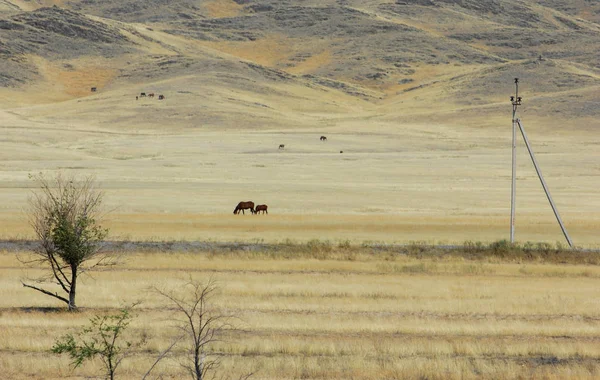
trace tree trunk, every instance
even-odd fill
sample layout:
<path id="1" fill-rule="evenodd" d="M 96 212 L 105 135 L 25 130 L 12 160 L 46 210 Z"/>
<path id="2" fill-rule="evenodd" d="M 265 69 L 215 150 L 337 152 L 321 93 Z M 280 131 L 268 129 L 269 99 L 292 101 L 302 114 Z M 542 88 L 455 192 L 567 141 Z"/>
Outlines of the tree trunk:
<path id="1" fill-rule="evenodd" d="M 198 348 L 196 348 L 194 357 L 195 367 L 196 380 L 202 380 L 202 369 L 203 359 L 200 352 Z"/>
<path id="2" fill-rule="evenodd" d="M 115 368 L 113 368 L 113 364 L 111 359 L 109 357 L 109 372 L 110 380 L 114 380 L 114 376 Z"/>
<path id="3" fill-rule="evenodd" d="M 73 311 L 77 309 L 76 303 L 75 302 L 76 292 L 77 270 L 77 266 L 71 266 L 72 277 L 71 280 L 69 295 L 69 311 Z"/>

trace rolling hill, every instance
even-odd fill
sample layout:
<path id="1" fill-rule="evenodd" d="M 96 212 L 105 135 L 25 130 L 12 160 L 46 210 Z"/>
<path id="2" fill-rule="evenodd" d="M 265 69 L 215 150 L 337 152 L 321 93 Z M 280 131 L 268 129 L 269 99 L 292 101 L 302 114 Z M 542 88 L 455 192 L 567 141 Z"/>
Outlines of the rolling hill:
<path id="1" fill-rule="evenodd" d="M 61 1 L 1 1 L 0 52 L 5 63 L 0 71 L 1 92 L 9 104 L 50 103 L 90 96 L 89 87 L 114 92 L 115 97 L 150 88 L 176 95 L 186 125 L 228 123 L 217 115 L 226 109 L 248 114 L 258 113 L 269 124 L 269 115 L 289 115 L 309 109 L 335 114 L 359 107 L 378 114 L 413 118 L 427 116 L 432 101 L 449 111 L 444 118 L 460 112 L 460 120 L 488 113 L 505 112 L 507 96 L 512 92 L 512 78 L 520 77 L 533 106 L 527 110 L 533 115 L 563 118 L 595 118 L 599 113 L 600 45 L 599 4 L 587 1 L 537 1 L 497 0 L 481 2 L 471 0 L 353 1 L 288 1 L 250 0 L 198 1 L 189 0 Z M 195 114 L 188 105 L 199 101 L 209 109 Z M 165 124 L 170 119 L 157 114 L 147 121 Z M 13 96 L 24 92 L 31 91 L 35 96 Z M 399 113 L 396 106 L 409 103 Z"/>

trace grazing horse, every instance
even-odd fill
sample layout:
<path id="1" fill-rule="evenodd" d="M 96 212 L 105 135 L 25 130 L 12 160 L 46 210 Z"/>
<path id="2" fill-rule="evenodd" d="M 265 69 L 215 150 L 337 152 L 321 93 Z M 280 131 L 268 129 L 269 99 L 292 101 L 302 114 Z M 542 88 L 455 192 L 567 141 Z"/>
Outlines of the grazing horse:
<path id="1" fill-rule="evenodd" d="M 250 209 L 251 213 L 254 214 L 254 202 L 250 201 L 245 201 L 247 202 L 239 202 L 235 209 L 234 208 L 233 214 L 239 214 L 239 213 L 241 210 L 243 214 L 245 214 L 244 211 L 246 209 Z"/>
<path id="2" fill-rule="evenodd" d="M 278 149 L 284 149 L 285 147 L 285 145 L 284 144 L 280 144 Z"/>
<path id="3" fill-rule="evenodd" d="M 153 93 L 149 93 L 147 96 L 151 98 L 152 98 L 156 95 Z"/>
<path id="4" fill-rule="evenodd" d="M 326 141 L 327 139 L 327 137 L 325 136 L 321 136 L 320 139 L 320 141 Z"/>
<path id="5" fill-rule="evenodd" d="M 158 100 L 164 100 L 165 98 L 165 96 L 163 95 L 159 95 L 158 98 Z"/>
<path id="6" fill-rule="evenodd" d="M 264 213 L 268 214 L 268 210 L 267 212 L 268 206 L 264 204 L 262 205 L 257 205 L 254 210 L 254 214 L 258 214 L 261 211 L 263 211 L 263 215 Z"/>
<path id="7" fill-rule="evenodd" d="M 146 97 L 146 93 L 145 92 L 141 92 L 140 95 L 140 97 Z"/>

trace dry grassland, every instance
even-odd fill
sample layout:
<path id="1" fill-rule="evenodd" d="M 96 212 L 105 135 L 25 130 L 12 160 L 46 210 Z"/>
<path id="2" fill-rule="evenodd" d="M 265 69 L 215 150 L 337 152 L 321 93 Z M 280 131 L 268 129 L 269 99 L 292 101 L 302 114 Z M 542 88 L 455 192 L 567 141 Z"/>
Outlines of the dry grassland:
<path id="1" fill-rule="evenodd" d="M 426 241 L 433 243 L 460 243 L 465 240 L 494 241 L 507 237 L 510 200 L 510 145 L 506 128 L 430 125 L 399 125 L 375 120 L 368 132 L 360 121 L 347 120 L 323 130 L 300 128 L 258 131 L 238 130 L 119 130 L 76 122 L 66 124 L 44 121 L 55 117 L 46 106 L 18 110 L 19 114 L 3 112 L 6 122 L 0 165 L 1 238 L 31 237 L 23 210 L 34 184 L 27 178 L 30 173 L 59 171 L 81 175 L 94 174 L 105 191 L 108 211 L 107 225 L 115 239 L 149 240 L 280 241 L 287 238 L 303 241 L 311 239 L 392 242 Z M 543 129 L 532 128 L 530 136 L 556 203 L 576 245 L 584 247 L 598 247 L 597 231 L 600 224 L 600 201 L 595 197 L 599 171 L 595 137 L 587 133 L 545 135 Z M 517 197 L 517 240 L 559 242 L 562 236 L 523 146 L 519 146 Z M 242 199 L 269 204 L 269 216 L 232 215 L 233 208 Z M 98 105 L 78 104 L 73 112 L 84 118 Z M 317 140 L 322 133 L 328 136 L 327 143 Z M 281 142 L 287 146 L 284 150 L 276 149 Z"/>
<path id="2" fill-rule="evenodd" d="M 123 304 L 142 301 L 131 329 L 132 338 L 146 333 L 149 337 L 147 346 L 125 361 L 121 370 L 121 378 L 140 378 L 157 354 L 168 345 L 175 333 L 168 321 L 171 313 L 162 300 L 147 290 L 151 286 L 176 288 L 189 279 L 216 279 L 223 288 L 214 305 L 219 310 L 239 316 L 239 331 L 230 333 L 229 340 L 213 347 L 214 354 L 223 358 L 222 373 L 238 374 L 257 370 L 255 378 L 274 379 L 310 378 L 317 379 L 341 378 L 348 379 L 412 378 L 453 379 L 542 378 L 546 379 L 597 378 L 600 374 L 600 316 L 597 311 L 600 269 L 595 266 L 500 262 L 496 260 L 468 261 L 457 257 L 416 259 L 398 254 L 375 254 L 367 249 L 341 245 L 325 252 L 295 252 L 295 248 L 276 256 L 261 252 L 142 253 L 128 251 L 119 265 L 84 278 L 79 291 L 79 304 L 84 310 L 74 314 L 53 310 L 57 303 L 20 286 L 19 278 L 40 274 L 39 268 L 24 268 L 11 252 L 0 254 L 0 286 L 3 290 L 0 306 L 0 366 L 9 378 L 81 378 L 97 375 L 102 370 L 98 362 L 90 363 L 75 371 L 70 371 L 67 359 L 53 356 L 48 350 L 58 336 L 84 324 L 94 314 L 111 312 Z M 164 362 L 157 371 L 169 379 L 184 375 L 177 362 Z M 182 351 L 176 351 L 176 358 L 181 359 Z"/>
<path id="3" fill-rule="evenodd" d="M 393 242 L 417 241 L 459 243 L 465 240 L 493 241 L 507 237 L 510 200 L 510 105 L 506 98 L 513 92 L 512 75 L 492 82 L 484 79 L 495 70 L 477 65 L 414 64 L 413 82 L 400 82 L 400 76 L 367 91 L 376 97 L 356 96 L 316 84 L 301 76 L 338 61 L 329 41 L 294 39 L 267 30 L 257 41 L 199 41 L 136 24 L 125 30 L 155 58 L 124 55 L 111 59 L 83 57 L 69 61 L 37 59 L 34 63 L 44 80 L 17 88 L 0 88 L 2 147 L 0 155 L 0 238 L 28 237 L 30 233 L 22 212 L 32 185 L 27 176 L 36 172 L 94 174 L 105 191 L 111 216 L 107 223 L 116 239 L 280 241 L 287 238 L 304 241 L 312 239 Z M 598 247 L 597 229 L 600 225 L 600 201 L 596 195 L 600 176 L 597 121 L 543 112 L 545 92 L 536 89 L 535 72 L 560 68 L 581 75 L 583 68 L 558 59 L 549 67 L 515 62 L 531 78 L 522 80 L 526 103 L 520 112 L 556 204 L 577 246 Z M 517 200 L 517 240 L 555 242 L 563 239 L 523 145 L 519 142 Z M 269 204 L 269 217 L 232 216 L 233 207 L 242 199 Z M 241 6 L 232 1 L 213 1 L 203 4 L 217 17 L 234 15 Z M 468 87 L 491 102 L 454 102 L 463 95 L 458 91 L 480 74 L 483 78 Z M 285 69 L 295 75 L 283 80 L 267 68 L 247 66 L 245 60 Z M 590 86 L 557 94 L 587 97 L 597 88 Z M 142 91 L 168 95 L 166 101 L 134 98 Z M 124 66 L 131 77 L 115 78 Z M 88 93 L 91 82 L 100 89 L 98 93 Z M 185 68 L 197 60 L 207 66 Z M 503 74 L 513 62 L 498 65 Z M 419 91 L 404 91 L 421 84 Z M 287 67 L 299 55 L 304 58 Z"/>
<path id="4" fill-rule="evenodd" d="M 127 252 L 124 263 L 84 278 L 78 294 L 82 313 L 70 314 L 54 310 L 53 301 L 21 286 L 19 279 L 40 274 L 40 268 L 24 268 L 11 252 L 0 253 L 0 378 L 84 378 L 99 375 L 102 366 L 94 361 L 73 372 L 66 361 L 47 352 L 56 338 L 98 313 L 109 313 L 123 304 L 142 300 L 131 333 L 150 335 L 149 345 L 123 364 L 122 378 L 139 378 L 175 334 L 166 321 L 171 313 L 160 299 L 146 290 L 151 286 L 177 287 L 189 278 L 216 278 L 224 287 L 215 307 L 239 315 L 241 330 L 213 349 L 223 358 L 223 370 L 237 374 L 257 370 L 256 378 L 352 379 L 600 378 L 600 329 L 598 309 L 599 267 L 496 260 L 469 261 L 460 257 L 419 259 L 343 248 L 366 242 L 456 244 L 467 240 L 489 242 L 509 237 L 511 155 L 510 104 L 514 77 L 520 77 L 525 101 L 520 113 L 547 182 L 574 243 L 579 247 L 598 248 L 600 224 L 600 143 L 596 110 L 599 74 L 590 67 L 557 58 L 539 62 L 518 58 L 492 64 L 447 64 L 405 57 L 411 71 L 393 70 L 385 82 L 364 76 L 363 67 L 380 67 L 380 61 L 352 64 L 352 56 L 385 57 L 383 50 L 362 50 L 352 39 L 304 38 L 266 29 L 255 39 L 196 39 L 165 31 L 168 24 L 126 23 L 99 16 L 90 18 L 119 28 L 138 48 L 105 58 L 94 55 L 58 59 L 25 56 L 40 77 L 18 88 L 0 87 L 0 239 L 33 238 L 24 210 L 34 185 L 27 177 L 32 173 L 95 175 L 106 196 L 106 224 L 115 240 L 254 242 L 327 240 L 340 245 L 333 254 L 304 255 L 291 248 L 287 255 L 245 252 L 157 253 Z M 563 239 L 522 142 L 518 145 L 516 240 L 554 243 Z M 467 17 L 450 8 L 424 7 L 416 15 L 374 11 L 380 3 L 351 2 L 371 20 L 385 20 L 419 28 L 434 38 L 456 32 L 477 33 L 497 28 L 490 18 Z M 215 18 L 244 15 L 241 1 L 203 1 L 202 11 Z M 269 205 L 269 215 L 231 215 L 236 203 L 248 200 Z M 26 10 L 65 2 L 61 0 L 11 1 Z M 172 361 L 159 367 L 165 378 L 181 378 L 181 367 Z M 141 91 L 167 95 L 165 101 L 134 97 Z M 573 51 L 595 55 L 592 42 Z M 479 51 L 499 53 L 494 45 L 482 42 Z M 422 38 L 415 34 L 412 48 L 421 51 Z M 581 87 L 569 84 L 573 75 L 581 80 Z M 338 50 L 349 41 L 347 52 Z"/>

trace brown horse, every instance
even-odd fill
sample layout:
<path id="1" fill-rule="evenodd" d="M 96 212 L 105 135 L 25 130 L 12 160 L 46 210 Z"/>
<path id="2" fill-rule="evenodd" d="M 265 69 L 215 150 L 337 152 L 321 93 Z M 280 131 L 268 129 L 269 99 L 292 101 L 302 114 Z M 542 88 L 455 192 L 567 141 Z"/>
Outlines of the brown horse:
<path id="1" fill-rule="evenodd" d="M 321 136 L 320 139 L 320 141 L 326 141 L 327 139 L 327 137 L 325 136 Z"/>
<path id="2" fill-rule="evenodd" d="M 267 212 L 268 206 L 264 204 L 262 205 L 257 205 L 254 210 L 254 214 L 258 214 L 261 211 L 263 211 L 263 215 L 264 213 L 268 214 L 268 210 Z"/>
<path id="3" fill-rule="evenodd" d="M 254 202 L 250 201 L 245 201 L 247 202 L 239 202 L 235 209 L 234 208 L 233 214 L 239 214 L 239 213 L 241 210 L 243 214 L 245 214 L 244 211 L 246 209 L 250 209 L 251 213 L 254 213 Z"/>

